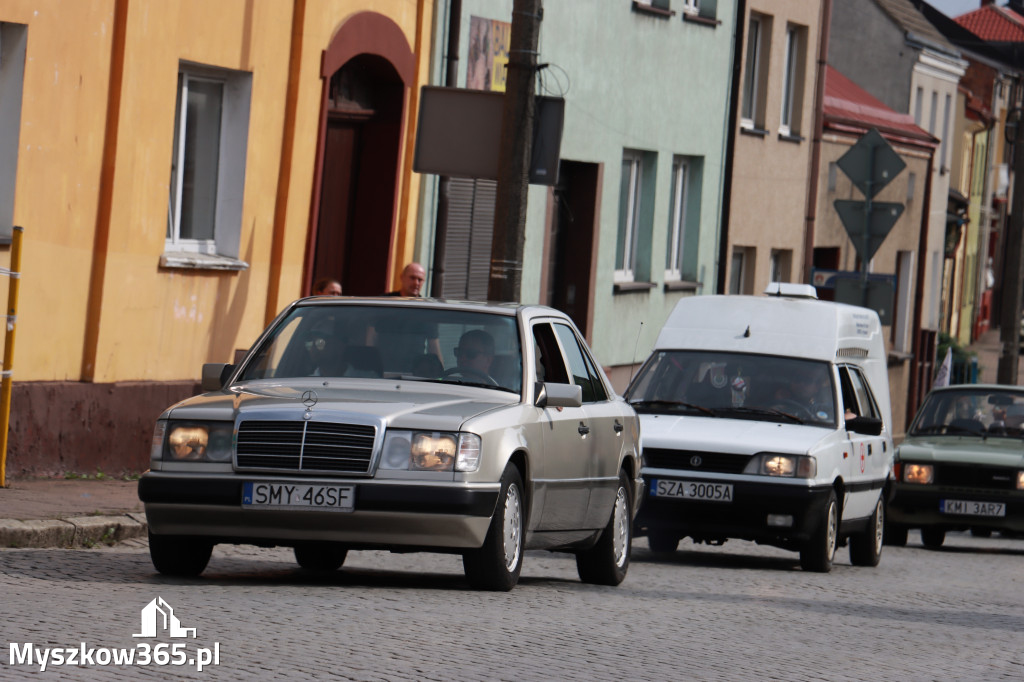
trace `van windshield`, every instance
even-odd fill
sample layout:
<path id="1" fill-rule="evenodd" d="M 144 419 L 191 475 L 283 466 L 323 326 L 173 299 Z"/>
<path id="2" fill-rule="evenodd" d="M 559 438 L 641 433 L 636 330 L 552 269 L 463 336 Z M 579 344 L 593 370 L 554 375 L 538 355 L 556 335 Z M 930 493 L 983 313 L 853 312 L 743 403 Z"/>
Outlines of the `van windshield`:
<path id="1" fill-rule="evenodd" d="M 836 426 L 836 391 L 830 365 L 826 362 L 773 356 L 705 351 L 666 350 L 654 352 L 626 391 L 626 398 L 639 413 L 672 413 L 767 421 L 776 421 L 832 427 Z"/>

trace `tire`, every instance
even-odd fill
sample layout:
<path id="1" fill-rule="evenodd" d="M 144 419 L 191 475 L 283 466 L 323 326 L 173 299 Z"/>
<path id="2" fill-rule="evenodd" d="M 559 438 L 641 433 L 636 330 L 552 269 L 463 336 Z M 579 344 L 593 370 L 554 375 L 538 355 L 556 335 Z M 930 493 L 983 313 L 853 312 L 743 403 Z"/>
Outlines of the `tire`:
<path id="1" fill-rule="evenodd" d="M 867 531 L 850 537 L 849 544 L 850 557 L 852 565 L 873 567 L 878 565 L 882 550 L 885 527 L 885 513 L 883 500 L 879 498 L 874 511 L 869 521 Z"/>
<path id="2" fill-rule="evenodd" d="M 647 537 L 648 545 L 651 551 L 655 553 L 671 554 L 677 550 L 680 539 L 673 535 L 662 532 L 650 532 Z"/>
<path id="3" fill-rule="evenodd" d="M 631 551 L 632 531 L 630 481 L 625 472 L 621 471 L 610 517 L 597 542 L 592 548 L 577 552 L 576 559 L 578 573 L 582 582 L 601 585 L 616 586 L 624 580 L 629 566 Z"/>
<path id="4" fill-rule="evenodd" d="M 478 549 L 468 551 L 463 554 L 463 563 L 465 575 L 472 588 L 494 591 L 509 591 L 517 584 L 521 571 L 523 555 L 524 502 L 522 478 L 514 465 L 509 464 L 502 476 L 499 500 L 483 546 Z"/>
<path id="5" fill-rule="evenodd" d="M 922 542 L 924 546 L 933 549 L 939 549 L 943 544 L 945 536 L 945 530 L 933 528 L 922 528 L 921 531 Z"/>
<path id="6" fill-rule="evenodd" d="M 992 529 L 982 528 L 971 528 L 970 532 L 973 537 L 987 538 L 991 537 L 992 533 Z"/>
<path id="7" fill-rule="evenodd" d="M 837 544 L 839 517 L 837 498 L 834 489 L 829 495 L 819 526 L 814 532 L 811 538 L 800 551 L 800 562 L 803 570 L 815 572 L 827 572 L 831 570 Z"/>
<path id="8" fill-rule="evenodd" d="M 907 545 L 908 531 L 906 526 L 891 524 L 886 523 L 884 531 L 884 536 L 883 540 L 885 545 L 896 546 L 902 547 Z"/>
<path id="9" fill-rule="evenodd" d="M 213 544 L 188 537 L 155 535 L 150 531 L 149 536 L 149 548 L 152 563 L 158 572 L 165 575 L 181 577 L 194 577 L 200 575 L 206 567 L 212 554 Z"/>
<path id="10" fill-rule="evenodd" d="M 335 571 L 343 565 L 347 555 L 347 548 L 342 545 L 334 543 L 309 543 L 297 545 L 293 548 L 295 558 L 300 567 L 307 570 L 329 572 Z"/>

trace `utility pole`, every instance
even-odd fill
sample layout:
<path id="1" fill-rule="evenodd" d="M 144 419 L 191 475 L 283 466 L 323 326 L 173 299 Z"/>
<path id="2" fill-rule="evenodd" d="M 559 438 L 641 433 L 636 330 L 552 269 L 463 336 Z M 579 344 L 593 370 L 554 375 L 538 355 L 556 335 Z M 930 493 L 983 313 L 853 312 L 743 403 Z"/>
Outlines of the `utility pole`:
<path id="1" fill-rule="evenodd" d="M 1014 174 L 1011 213 L 1005 241 L 1006 247 L 1000 313 L 1000 338 L 1002 347 L 997 370 L 997 382 L 1001 384 L 1016 385 L 1018 372 L 1018 349 L 1020 329 L 1022 290 L 1022 257 L 1024 222 L 1024 138 L 1021 134 L 1021 109 L 1010 111 L 1007 118 L 1015 124 L 1008 123 L 1006 133 L 1008 141 L 1013 144 L 1013 168 Z"/>
<path id="2" fill-rule="evenodd" d="M 534 118 L 534 86 L 537 67 L 537 52 L 542 11 L 541 0 L 514 0 L 500 146 L 488 296 L 488 300 L 510 302 L 519 301 L 522 276 L 529 168 Z"/>
<path id="3" fill-rule="evenodd" d="M 449 217 L 449 197 L 451 180 L 451 176 L 440 176 L 435 225 L 434 250 L 431 279 L 431 297 L 440 298 L 444 296 L 445 267 L 447 239 L 447 229 Z M 445 80 L 445 86 L 452 88 L 457 87 L 458 77 L 459 45 L 459 33 L 461 26 L 461 12 L 462 0 L 451 0 L 449 7 L 449 17 Z"/>

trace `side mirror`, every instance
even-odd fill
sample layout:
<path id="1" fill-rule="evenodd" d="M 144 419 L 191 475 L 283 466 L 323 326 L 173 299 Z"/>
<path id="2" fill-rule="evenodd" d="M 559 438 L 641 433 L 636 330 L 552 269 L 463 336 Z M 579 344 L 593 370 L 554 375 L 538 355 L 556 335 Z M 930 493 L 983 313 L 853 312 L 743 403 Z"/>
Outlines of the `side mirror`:
<path id="1" fill-rule="evenodd" d="M 577 385 L 546 382 L 537 382 L 535 386 L 535 405 L 542 408 L 549 407 L 580 407 L 582 403 L 582 388 Z"/>
<path id="2" fill-rule="evenodd" d="M 202 368 L 201 389 L 204 392 L 217 391 L 222 389 L 228 378 L 236 366 L 232 364 L 220 363 L 205 363 Z"/>
<path id="3" fill-rule="evenodd" d="M 857 417 L 846 420 L 846 426 L 847 430 L 866 435 L 879 436 L 881 433 L 883 423 L 881 419 L 868 417 Z"/>

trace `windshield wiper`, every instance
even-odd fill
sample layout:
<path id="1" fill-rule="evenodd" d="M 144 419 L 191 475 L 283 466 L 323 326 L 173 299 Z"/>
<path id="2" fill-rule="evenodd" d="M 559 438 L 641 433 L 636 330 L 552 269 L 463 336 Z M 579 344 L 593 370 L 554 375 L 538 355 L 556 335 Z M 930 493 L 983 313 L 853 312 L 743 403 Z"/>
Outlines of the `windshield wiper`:
<path id="1" fill-rule="evenodd" d="M 746 414 L 751 414 L 775 416 L 779 416 L 784 417 L 801 425 L 806 423 L 805 420 L 796 415 L 774 408 L 757 408 L 751 407 L 737 406 L 726 409 Z"/>
<path id="2" fill-rule="evenodd" d="M 680 407 L 684 407 L 693 410 L 699 411 L 714 418 L 716 415 L 715 411 L 709 408 L 691 403 L 682 401 L 667 400 L 661 399 L 653 400 L 641 400 L 630 402 L 630 405 L 634 407 L 645 407 L 664 406 L 671 407 L 675 406 Z"/>

